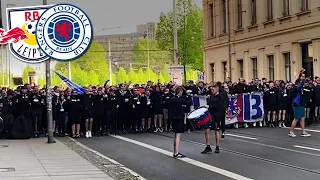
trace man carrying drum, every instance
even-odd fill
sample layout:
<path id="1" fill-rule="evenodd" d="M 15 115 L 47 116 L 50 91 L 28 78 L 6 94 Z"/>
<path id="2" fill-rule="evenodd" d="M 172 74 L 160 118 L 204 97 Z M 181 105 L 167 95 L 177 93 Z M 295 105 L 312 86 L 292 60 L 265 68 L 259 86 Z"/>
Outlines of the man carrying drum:
<path id="1" fill-rule="evenodd" d="M 179 150 L 180 143 L 181 133 L 184 133 L 184 120 L 185 114 L 184 110 L 186 106 L 190 106 L 192 105 L 192 101 L 191 96 L 188 96 L 188 100 L 182 97 L 183 90 L 182 87 L 177 87 L 175 90 L 175 95 L 170 101 L 170 109 L 172 113 L 172 124 L 173 132 L 175 132 L 174 145 L 174 152 L 173 157 L 176 158 L 181 158 L 186 157 L 186 156 L 180 153 Z"/>
<path id="2" fill-rule="evenodd" d="M 211 153 L 212 151 L 210 144 L 210 129 L 215 131 L 215 140 L 216 144 L 215 153 L 219 153 L 220 132 L 221 122 L 223 119 L 225 111 L 224 109 L 225 105 L 225 101 L 223 96 L 219 94 L 219 85 L 215 83 L 210 87 L 210 96 L 211 97 L 207 98 L 207 103 L 206 107 L 207 107 L 211 115 L 212 119 L 212 124 L 206 129 L 205 130 L 205 136 L 206 146 L 205 150 L 200 153 L 203 154 Z"/>

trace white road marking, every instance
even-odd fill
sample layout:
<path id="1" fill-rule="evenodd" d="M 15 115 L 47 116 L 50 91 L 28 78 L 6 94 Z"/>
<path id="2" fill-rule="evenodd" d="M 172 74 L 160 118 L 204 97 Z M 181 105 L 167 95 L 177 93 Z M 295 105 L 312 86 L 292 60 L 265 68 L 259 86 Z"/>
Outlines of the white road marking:
<path id="1" fill-rule="evenodd" d="M 259 140 L 257 138 L 247 137 L 248 136 L 243 136 L 232 134 L 227 133 L 226 136 L 230 136 L 237 137 L 245 139 L 255 140 Z"/>
<path id="2" fill-rule="evenodd" d="M 320 133 L 320 130 L 309 129 L 305 129 L 308 133 L 308 131 L 311 132 L 315 132 Z M 290 127 L 282 127 L 285 129 L 290 129 Z M 300 130 L 301 132 L 301 128 L 295 128 L 295 130 Z"/>
<path id="3" fill-rule="evenodd" d="M 217 167 L 194 160 L 190 158 L 182 158 L 178 159 L 180 160 L 198 167 L 214 172 L 230 178 L 236 180 L 253 180 L 251 179 L 234 173 Z M 129 142 L 133 144 L 138 145 L 143 147 L 160 153 L 168 156 L 172 157 L 172 152 L 147 144 L 134 140 L 125 137 L 119 136 L 111 136 L 113 137 L 124 141 Z"/>
<path id="4" fill-rule="evenodd" d="M 320 149 L 313 148 L 304 146 L 294 145 L 294 147 L 299 148 L 311 150 L 315 151 L 319 151 L 320 153 Z"/>
<path id="5" fill-rule="evenodd" d="M 239 139 L 229 138 L 236 141 L 248 143 L 257 145 L 271 148 L 282 150 L 293 152 L 298 153 L 309 155 L 314 156 L 320 157 L 320 154 L 316 154 L 307 152 L 300 151 L 292 149 L 285 148 L 271 145 L 259 143 L 257 142 L 248 141 Z"/>
<path id="6" fill-rule="evenodd" d="M 69 137 L 69 139 L 70 139 L 76 143 L 78 145 L 88 150 L 105 159 L 109 161 L 119 167 L 126 170 L 131 174 L 136 177 L 140 180 L 148 180 L 144 178 L 140 175 L 130 169 L 127 168 L 123 166 L 123 165 L 116 161 L 108 157 L 107 157 L 104 155 L 86 146 L 77 141 L 72 138 Z"/>

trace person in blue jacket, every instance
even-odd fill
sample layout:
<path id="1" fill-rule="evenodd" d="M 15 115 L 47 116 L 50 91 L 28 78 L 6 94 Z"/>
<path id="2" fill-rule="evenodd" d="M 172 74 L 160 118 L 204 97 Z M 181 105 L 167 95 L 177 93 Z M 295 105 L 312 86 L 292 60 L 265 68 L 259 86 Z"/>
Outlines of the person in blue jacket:
<path id="1" fill-rule="evenodd" d="M 304 69 L 300 71 L 300 72 L 298 80 L 296 81 L 298 84 L 296 88 L 296 95 L 294 99 L 293 100 L 293 104 L 294 119 L 292 123 L 290 131 L 288 135 L 291 137 L 296 137 L 295 133 L 294 135 L 294 130 L 298 121 L 300 124 L 300 125 L 302 132 L 301 136 L 304 137 L 310 137 L 311 135 L 306 132 L 305 129 L 305 106 L 308 102 L 308 101 L 304 94 L 304 87 L 305 81 L 306 81 L 304 72 L 305 70 Z"/>

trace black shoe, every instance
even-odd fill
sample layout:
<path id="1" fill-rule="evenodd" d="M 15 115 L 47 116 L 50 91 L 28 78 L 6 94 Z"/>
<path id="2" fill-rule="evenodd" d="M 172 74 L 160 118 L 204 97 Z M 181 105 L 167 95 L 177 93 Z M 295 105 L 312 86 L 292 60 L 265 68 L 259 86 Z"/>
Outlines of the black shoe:
<path id="1" fill-rule="evenodd" d="M 205 154 L 212 153 L 212 150 L 210 146 L 208 146 L 204 149 L 205 150 L 201 152 L 201 154 Z"/>
<path id="2" fill-rule="evenodd" d="M 215 149 L 215 153 L 219 153 L 220 151 L 218 145 Z"/>
<path id="3" fill-rule="evenodd" d="M 225 133 L 222 133 L 221 138 L 225 138 Z"/>
<path id="4" fill-rule="evenodd" d="M 180 153 L 177 154 L 172 156 L 175 158 L 185 158 L 186 156 Z"/>

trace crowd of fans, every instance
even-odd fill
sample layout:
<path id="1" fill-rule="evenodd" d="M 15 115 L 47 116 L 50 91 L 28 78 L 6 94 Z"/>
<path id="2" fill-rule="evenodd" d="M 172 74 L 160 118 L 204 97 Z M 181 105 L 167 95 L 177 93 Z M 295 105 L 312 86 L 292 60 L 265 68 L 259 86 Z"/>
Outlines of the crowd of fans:
<path id="1" fill-rule="evenodd" d="M 106 83 L 104 87 L 100 86 L 95 86 L 85 87 L 85 94 L 78 94 L 74 91 L 68 88 L 64 89 L 57 87 L 53 87 L 53 115 L 55 134 L 57 136 L 64 136 L 69 135 L 76 138 L 81 136 L 89 138 L 95 135 L 99 136 L 111 133 L 162 132 L 172 130 L 170 112 L 170 100 L 174 95 L 174 90 L 178 86 L 171 82 L 167 85 L 149 83 L 142 85 L 131 85 L 121 84 L 118 86 L 110 86 Z M 265 78 L 261 79 L 255 79 L 248 83 L 241 77 L 238 82 L 231 82 L 228 78 L 225 83 L 216 82 L 219 84 L 221 93 L 225 93 L 231 96 L 244 93 L 261 92 L 263 95 L 264 103 L 265 117 L 263 121 L 256 123 L 249 124 L 245 123 L 240 124 L 236 123 L 234 127 L 242 126 L 246 128 L 250 126 L 266 126 L 273 127 L 277 126 L 282 127 L 288 126 L 293 121 L 292 101 L 296 94 L 296 83 L 280 81 L 269 81 Z M 3 137 L 9 136 L 14 124 L 15 120 L 21 117 L 31 123 L 32 132 L 34 137 L 38 137 L 46 134 L 47 122 L 45 89 L 39 89 L 39 87 L 26 84 L 14 90 L 2 88 L 0 99 L 0 115 L 4 121 L 4 127 L 1 133 Z M 306 119 L 307 125 L 319 120 L 320 94 L 320 78 L 316 77 L 313 79 L 307 79 L 302 89 L 302 92 L 309 102 L 305 105 Z M 183 86 L 184 92 L 184 96 L 201 95 L 207 96 L 209 92 L 208 89 L 210 85 L 202 82 L 195 83 L 190 81 Z M 186 114 L 190 112 L 190 105 L 184 108 Z M 189 124 L 186 128 L 190 128 Z"/>

